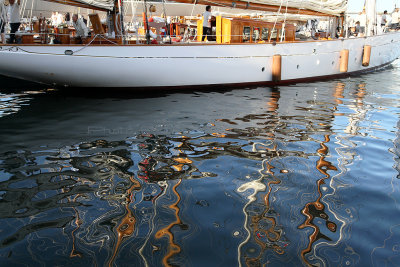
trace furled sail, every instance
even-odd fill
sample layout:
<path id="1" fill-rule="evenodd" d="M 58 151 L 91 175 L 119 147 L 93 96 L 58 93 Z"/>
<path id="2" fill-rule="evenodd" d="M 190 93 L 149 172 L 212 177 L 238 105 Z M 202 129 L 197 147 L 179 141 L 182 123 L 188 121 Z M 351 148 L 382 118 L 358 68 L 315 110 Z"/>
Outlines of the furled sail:
<path id="1" fill-rule="evenodd" d="M 100 10 L 106 11 L 109 10 L 113 10 L 115 2 L 114 0 L 46 0 L 44 1 L 55 2 L 61 4 L 76 6 L 86 8 Z"/>
<path id="2" fill-rule="evenodd" d="M 339 16 L 346 11 L 348 0 L 171 0 L 175 2 L 199 4 L 205 5 L 229 7 L 242 9 L 257 10 L 271 12 L 298 14 L 321 16 Z"/>
<path id="3" fill-rule="evenodd" d="M 76 0 L 74 1 L 89 5 L 90 6 L 98 7 L 99 8 L 103 8 L 109 10 L 113 10 L 115 1 L 113 0 Z"/>
<path id="4" fill-rule="evenodd" d="M 285 10 L 286 6 L 294 8 L 311 10 L 331 15 L 338 16 L 347 10 L 347 4 L 348 0 L 249 0 L 249 2 L 260 3 L 274 5 L 278 6 L 282 5 L 282 9 Z"/>

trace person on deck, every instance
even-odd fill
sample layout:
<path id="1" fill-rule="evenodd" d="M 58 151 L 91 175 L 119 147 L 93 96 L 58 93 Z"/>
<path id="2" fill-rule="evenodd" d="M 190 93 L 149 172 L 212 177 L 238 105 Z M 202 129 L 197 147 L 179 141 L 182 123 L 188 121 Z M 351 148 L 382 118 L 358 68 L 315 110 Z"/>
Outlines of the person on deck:
<path id="1" fill-rule="evenodd" d="M 1 43 L 4 44 L 6 43 L 5 34 L 4 32 L 6 23 L 7 23 L 7 14 L 6 9 L 4 4 L 4 0 L 0 0 L 0 29 Z"/>
<path id="2" fill-rule="evenodd" d="M 358 37 L 357 36 L 361 33 L 361 30 L 360 21 L 357 21 L 355 25 L 355 27 L 354 36 Z"/>
<path id="3" fill-rule="evenodd" d="M 206 37 L 207 35 L 209 40 L 210 39 L 212 31 L 210 30 L 212 29 L 211 22 L 211 6 L 206 6 L 206 10 L 203 14 L 203 32 L 202 41 L 204 41 Z"/>
<path id="4" fill-rule="evenodd" d="M 20 4 L 20 0 L 14 1 L 16 0 L 9 0 L 9 19 L 11 31 L 10 29 L 10 38 L 8 43 L 15 43 L 16 41 L 15 34 L 18 30 L 20 26 L 20 12 L 19 8 Z"/>
<path id="5" fill-rule="evenodd" d="M 381 18 L 381 27 L 385 27 L 387 23 L 387 10 L 385 10 Z"/>
<path id="6" fill-rule="evenodd" d="M 77 14 L 73 14 L 72 18 L 72 22 L 74 27 L 76 31 L 76 38 L 78 38 L 78 42 L 81 43 L 89 36 L 89 30 L 82 18 L 78 18 L 78 16 Z"/>
<path id="7" fill-rule="evenodd" d="M 52 14 L 50 18 L 50 23 L 52 26 L 56 26 L 57 15 L 56 12 L 52 12 Z"/>
<path id="8" fill-rule="evenodd" d="M 67 12 L 64 17 L 64 20 L 67 26 L 72 26 L 72 21 L 70 15 L 71 14 Z"/>
<path id="9" fill-rule="evenodd" d="M 361 37 L 365 35 L 366 25 L 366 14 L 365 7 L 360 14 L 359 12 L 358 20 L 359 24 L 359 29 L 358 36 Z"/>

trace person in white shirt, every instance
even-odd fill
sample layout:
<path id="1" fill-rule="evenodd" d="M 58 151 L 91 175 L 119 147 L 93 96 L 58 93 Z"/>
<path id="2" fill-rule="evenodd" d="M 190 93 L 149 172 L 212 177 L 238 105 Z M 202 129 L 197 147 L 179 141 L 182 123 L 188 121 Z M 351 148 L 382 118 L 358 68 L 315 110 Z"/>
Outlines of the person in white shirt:
<path id="1" fill-rule="evenodd" d="M 364 36 L 365 32 L 366 24 L 366 12 L 364 8 L 363 11 L 359 14 L 358 18 L 359 24 L 359 36 Z"/>
<path id="2" fill-rule="evenodd" d="M 74 27 L 76 31 L 76 35 L 75 36 L 80 39 L 80 43 L 81 42 L 89 36 L 89 30 L 82 18 L 78 18 L 78 16 L 77 14 L 73 14 L 72 18 L 72 22 Z"/>
<path id="3" fill-rule="evenodd" d="M 0 0 L 0 29 L 1 43 L 5 44 L 6 43 L 5 34 L 4 32 L 5 26 L 7 22 L 7 14 L 6 9 L 4 4 L 4 0 Z"/>
<path id="4" fill-rule="evenodd" d="M 15 43 L 16 41 L 15 34 L 18 30 L 20 26 L 20 13 L 19 8 L 20 4 L 20 0 L 14 1 L 16 0 L 9 0 L 9 19 L 11 29 L 10 32 L 10 36 L 9 43 Z"/>
<path id="5" fill-rule="evenodd" d="M 211 6 L 206 6 L 206 10 L 203 14 L 203 32 L 202 41 L 204 41 L 207 35 L 208 36 L 209 36 L 208 40 L 211 36 Z"/>
<path id="6" fill-rule="evenodd" d="M 387 21 L 387 10 L 385 10 L 381 18 L 381 27 L 384 27 L 386 25 Z"/>
<path id="7" fill-rule="evenodd" d="M 63 13 L 60 13 L 56 12 L 57 16 L 56 21 L 56 25 L 57 27 L 64 23 L 64 18 L 62 14 Z"/>
<path id="8" fill-rule="evenodd" d="M 50 18 L 50 23 L 52 26 L 56 26 L 57 15 L 56 12 L 52 12 L 52 14 Z"/>

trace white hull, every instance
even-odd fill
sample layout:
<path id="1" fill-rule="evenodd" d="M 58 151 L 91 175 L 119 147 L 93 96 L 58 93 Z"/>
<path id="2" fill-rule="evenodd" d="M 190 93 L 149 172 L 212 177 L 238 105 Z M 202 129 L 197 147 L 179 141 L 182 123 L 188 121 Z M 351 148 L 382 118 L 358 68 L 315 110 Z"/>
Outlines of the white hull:
<path id="1" fill-rule="evenodd" d="M 242 84 L 259 83 L 272 84 L 272 56 L 278 54 L 282 56 L 282 82 L 287 82 L 308 79 L 317 79 L 327 76 L 344 75 L 339 70 L 340 50 L 349 49 L 348 73 L 366 71 L 389 63 L 400 57 L 400 33 L 395 32 L 371 37 L 339 40 L 267 44 L 229 44 L 225 45 L 207 44 L 149 45 L 117 46 L 64 46 L 60 45 L 48 46 L 30 46 L 26 45 L 16 46 L 1 46 L 0 51 L 0 74 L 32 81 L 62 86 L 83 87 L 125 87 L 129 88 L 195 86 L 200 86 L 226 84 Z M 370 63 L 368 67 L 362 67 L 363 45 L 372 45 Z M 66 50 L 76 51 L 71 55 L 65 55 Z"/>

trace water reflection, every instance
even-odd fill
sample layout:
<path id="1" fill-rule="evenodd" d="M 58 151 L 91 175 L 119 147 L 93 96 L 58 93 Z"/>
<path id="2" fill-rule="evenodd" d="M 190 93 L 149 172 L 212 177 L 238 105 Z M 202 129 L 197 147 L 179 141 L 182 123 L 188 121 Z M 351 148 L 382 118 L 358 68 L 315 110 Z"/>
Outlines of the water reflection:
<path id="1" fill-rule="evenodd" d="M 29 101 L 31 99 L 28 94 L 21 93 L 17 94 L 4 94 L 0 93 L 0 117 L 2 117 L 16 113 L 21 109 L 21 106 L 26 105 Z"/>
<path id="2" fill-rule="evenodd" d="M 397 225 L 392 218 L 391 208 L 397 208 L 398 198 L 397 179 L 390 179 L 390 187 L 375 181 L 368 171 L 382 180 L 399 175 L 393 159 L 398 146 L 391 152 L 386 148 L 393 146 L 382 130 L 386 126 L 370 128 L 367 119 L 378 115 L 372 105 L 385 102 L 376 98 L 367 82 L 338 81 L 334 85 L 327 83 L 287 87 L 282 90 L 225 91 L 223 95 L 238 102 L 249 101 L 249 106 L 237 112 L 220 113 L 209 110 L 200 126 L 191 124 L 198 115 L 188 115 L 186 125 L 172 132 L 168 130 L 163 133 L 142 130 L 119 139 L 111 138 L 91 138 L 55 148 L 49 147 L 10 150 L 0 154 L 0 221 L 3 225 L 0 234 L 0 253 L 6 265 L 133 266 L 202 266 L 206 265 L 243 266 L 363 266 L 397 256 L 395 240 Z M 188 110 L 175 104 L 166 108 L 179 110 L 179 116 L 164 119 L 171 124 L 182 114 L 197 108 L 201 110 L 212 93 L 196 94 L 197 99 Z M 384 237 L 372 239 L 361 234 L 372 225 Z M 393 160 L 376 162 L 374 157 L 369 156 L 371 150 Z M 114 105 L 104 99 L 105 111 L 95 111 L 106 115 Z M 385 112 L 385 116 L 399 118 L 390 105 Z M 10 108 L 25 97 L 16 95 L 16 100 L 4 103 Z M 379 212 L 387 222 L 368 220 Z M 382 244 L 389 240 L 393 243 L 391 254 Z M 138 100 L 122 100 L 121 105 L 139 104 Z M 83 120 L 79 117 L 71 120 L 78 124 Z M 127 115 L 114 118 L 126 121 Z M 84 112 L 82 116 L 92 116 Z"/>

